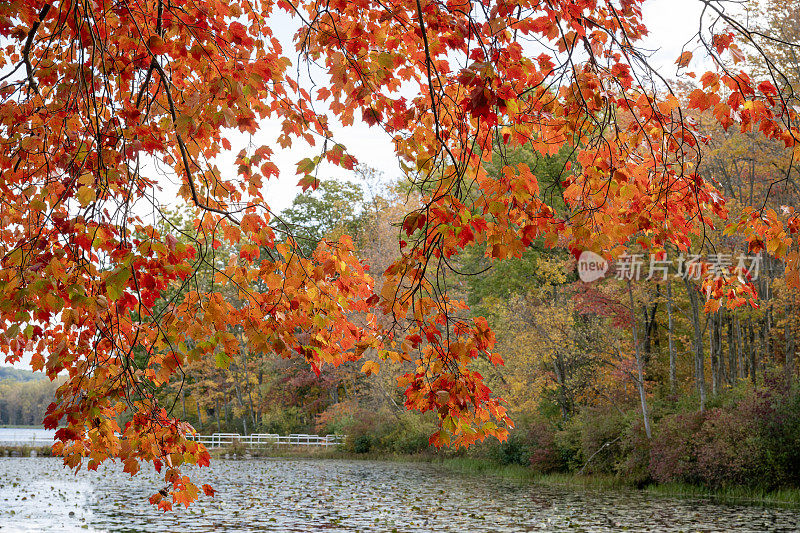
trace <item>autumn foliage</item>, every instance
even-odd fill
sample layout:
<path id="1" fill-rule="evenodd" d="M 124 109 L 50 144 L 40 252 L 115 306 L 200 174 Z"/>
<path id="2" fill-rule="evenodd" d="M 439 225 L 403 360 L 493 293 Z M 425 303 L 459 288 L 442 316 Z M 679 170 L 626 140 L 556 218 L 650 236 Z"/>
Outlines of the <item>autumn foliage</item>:
<path id="1" fill-rule="evenodd" d="M 771 81 L 754 79 L 743 69 L 736 25 L 720 26 L 707 45 L 715 66 L 684 99 L 654 83 L 637 42 L 645 33 L 639 0 L 467 1 L 394 0 L 387 2 L 168 2 L 163 0 L 75 1 L 13 0 L 0 4 L 0 133 L 0 218 L 0 319 L 7 362 L 32 353 L 31 365 L 52 377 L 68 375 L 47 412 L 45 426 L 58 429 L 56 449 L 69 466 L 94 468 L 113 457 L 134 474 L 143 460 L 164 471 L 166 488 L 150 499 L 164 508 L 196 499 L 200 490 L 179 470 L 184 463 L 208 465 L 208 451 L 186 437 L 194 431 L 157 401 L 154 392 L 190 364 L 211 356 L 224 368 L 241 349 L 305 359 L 313 370 L 370 356 L 362 371 L 377 372 L 381 360 L 410 363 L 412 370 L 398 378 L 408 408 L 436 412 L 439 428 L 430 442 L 460 446 L 491 436 L 503 439 L 511 422 L 472 364 L 479 357 L 501 364 L 487 320 L 467 317 L 465 305 L 449 295 L 443 274 L 463 248 L 479 246 L 494 261 L 518 256 L 532 243 L 617 257 L 632 243 L 651 250 L 686 249 L 712 222 L 728 216 L 722 194 L 698 172 L 703 134 L 686 110 L 710 111 L 722 127 L 759 132 L 798 154 L 797 115 Z M 302 188 L 313 188 L 325 163 L 351 169 L 356 162 L 329 126 L 334 119 L 346 125 L 358 119 L 387 132 L 422 203 L 405 216 L 399 242 L 401 257 L 387 269 L 379 292 L 348 237 L 322 242 L 311 255 L 303 255 L 265 197 L 264 183 L 278 175 L 274 147 L 307 142 L 311 156 L 297 163 Z M 752 205 L 730 222 L 729 231 L 744 233 L 752 248 L 788 258 L 787 280 L 798 284 L 795 211 L 779 215 Z M 495 154 L 523 145 L 540 155 L 554 155 L 565 147 L 574 154 L 557 183 L 558 206 L 527 164 L 507 164 L 497 174 L 486 171 Z M 195 210 L 191 233 L 165 229 L 157 195 L 176 180 L 177 196 Z M 276 139 L 238 152 L 235 173 L 219 170 L 214 159 L 233 148 L 234 131 L 255 135 L 266 122 L 281 126 Z M 709 305 L 743 305 L 751 292 L 732 275 L 712 285 Z M 238 251 L 202 285 L 195 275 L 221 245 Z M 292 17 L 298 24 L 295 53 L 283 50 L 273 28 Z M 327 82 L 310 89 L 292 77 L 293 62 L 311 66 Z M 681 69 L 692 69 L 692 56 L 677 58 Z M 131 419 L 123 428 L 115 422 L 124 411 Z"/>

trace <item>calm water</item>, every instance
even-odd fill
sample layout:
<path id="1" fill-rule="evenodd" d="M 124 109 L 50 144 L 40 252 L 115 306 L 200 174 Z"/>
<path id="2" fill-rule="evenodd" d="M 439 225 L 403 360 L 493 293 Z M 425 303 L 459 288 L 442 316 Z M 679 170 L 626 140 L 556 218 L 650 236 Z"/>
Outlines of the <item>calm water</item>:
<path id="1" fill-rule="evenodd" d="M 289 531 L 304 532 L 385 532 L 460 531 L 468 532 L 567 531 L 797 531 L 800 527 L 800 510 L 717 504 L 707 500 L 654 497 L 631 491 L 598 492 L 547 487 L 449 473 L 436 465 L 332 460 L 275 460 L 214 461 L 211 468 L 193 473 L 203 482 L 211 482 L 218 491 L 214 498 L 203 498 L 192 507 L 165 514 L 150 506 L 145 499 L 163 485 L 155 475 L 143 472 L 134 479 L 112 465 L 98 472 L 82 472 L 76 477 L 61 467 L 59 458 L 0 458 L 0 532 L 38 531 L 215 532 Z"/>

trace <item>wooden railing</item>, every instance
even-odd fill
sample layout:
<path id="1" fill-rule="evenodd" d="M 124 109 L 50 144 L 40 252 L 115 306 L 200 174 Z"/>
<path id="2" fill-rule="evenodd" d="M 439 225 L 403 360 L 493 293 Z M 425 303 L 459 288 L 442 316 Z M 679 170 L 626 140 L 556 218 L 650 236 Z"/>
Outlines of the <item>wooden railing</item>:
<path id="1" fill-rule="evenodd" d="M 53 444 L 54 440 L 53 436 L 25 433 L 13 434 L 4 434 L 0 435 L 0 446 L 13 446 L 48 447 Z"/>
<path id="2" fill-rule="evenodd" d="M 215 448 L 237 444 L 247 447 L 257 447 L 275 445 L 308 446 L 333 446 L 341 444 L 345 437 L 341 435 L 331 435 L 325 436 L 306 434 L 293 434 L 286 436 L 281 436 L 277 434 L 260 434 L 242 435 L 234 433 L 215 433 L 211 435 L 201 435 L 187 436 L 191 439 L 201 442 L 208 448 Z"/>
<path id="3" fill-rule="evenodd" d="M 237 444 L 247 447 L 258 447 L 274 445 L 305 446 L 333 446 L 341 444 L 345 437 L 341 435 L 332 435 L 324 436 L 308 434 L 291 434 L 287 436 L 281 436 L 277 434 L 261 434 L 241 435 L 237 433 L 215 433 L 211 435 L 186 435 L 189 439 L 201 442 L 208 448 L 217 448 Z M 0 445 L 11 446 L 50 446 L 54 443 L 52 436 L 22 433 L 18 434 L 8 434 L 0 435 Z"/>

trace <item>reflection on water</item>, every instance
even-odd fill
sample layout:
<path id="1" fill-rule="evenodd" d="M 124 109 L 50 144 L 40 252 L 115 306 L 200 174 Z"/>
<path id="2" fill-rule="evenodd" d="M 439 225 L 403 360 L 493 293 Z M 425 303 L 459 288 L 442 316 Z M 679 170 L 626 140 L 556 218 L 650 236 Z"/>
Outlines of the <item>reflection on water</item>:
<path id="1" fill-rule="evenodd" d="M 59 459 L 45 458 L 0 458 L 0 531 L 80 531 L 153 532 L 216 531 L 245 532 L 257 531 L 350 532 L 493 531 L 497 532 L 542 531 L 794 531 L 800 529 L 800 512 L 790 509 L 718 504 L 707 500 L 662 498 L 631 491 L 588 491 L 549 487 L 452 474 L 434 465 L 361 461 L 319 460 L 275 460 L 215 461 L 212 467 L 193 472 L 198 481 L 211 483 L 218 492 L 214 498 L 203 498 L 190 508 L 164 514 L 147 503 L 147 497 L 164 485 L 156 474 L 143 472 L 132 478 L 115 465 L 74 476 L 62 467 Z"/>

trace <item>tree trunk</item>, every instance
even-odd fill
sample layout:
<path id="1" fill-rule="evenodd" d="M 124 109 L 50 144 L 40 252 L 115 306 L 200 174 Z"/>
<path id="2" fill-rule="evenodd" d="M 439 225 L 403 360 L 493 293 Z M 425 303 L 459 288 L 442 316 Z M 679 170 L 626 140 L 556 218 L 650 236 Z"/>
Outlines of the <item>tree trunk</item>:
<path id="1" fill-rule="evenodd" d="M 249 406 L 251 415 L 252 423 L 252 427 L 255 429 L 258 423 L 258 418 L 256 415 L 252 394 L 251 388 L 252 387 L 248 386 L 248 392 Z"/>
<path id="2" fill-rule="evenodd" d="M 786 353 L 785 358 L 785 370 L 787 378 L 788 386 L 791 387 L 793 379 L 794 369 L 794 356 L 795 352 L 794 339 L 791 326 L 792 317 L 790 314 L 787 318 L 787 322 L 785 326 L 785 349 Z"/>
<path id="3" fill-rule="evenodd" d="M 737 349 L 737 377 L 741 379 L 745 378 L 745 367 L 743 359 L 743 348 L 742 329 L 740 319 L 736 318 Z"/>
<path id="4" fill-rule="evenodd" d="M 558 401 L 562 414 L 562 418 L 564 421 L 568 420 L 570 412 L 566 395 L 565 382 L 565 378 L 563 374 L 563 369 L 561 365 L 561 358 L 560 353 L 557 349 L 555 359 L 553 360 L 553 364 L 557 382 L 558 384 Z"/>
<path id="5" fill-rule="evenodd" d="M 684 283 L 686 287 L 690 303 L 691 311 L 691 317 L 694 331 L 695 363 L 695 382 L 700 398 L 700 412 L 704 412 L 706 401 L 706 388 L 704 372 L 704 367 L 703 334 L 700 319 L 700 312 L 697 293 L 694 287 L 688 279 L 684 278 Z"/>
<path id="6" fill-rule="evenodd" d="M 729 313 L 727 317 L 727 331 L 728 353 L 728 363 L 727 382 L 729 386 L 733 386 L 736 381 L 737 370 L 736 345 L 734 331 L 734 317 Z"/>
<path id="7" fill-rule="evenodd" d="M 199 399 L 196 399 L 197 414 L 198 418 L 198 423 L 201 428 L 203 424 L 202 415 L 202 409 L 199 402 Z"/>
<path id="8" fill-rule="evenodd" d="M 215 397 L 215 409 L 214 409 L 216 421 L 217 422 L 218 432 L 222 433 L 222 431 L 220 417 L 219 399 Z"/>
<path id="9" fill-rule="evenodd" d="M 638 376 L 636 383 L 639 393 L 645 432 L 648 439 L 651 439 L 651 432 L 645 388 L 644 387 L 644 366 L 641 351 L 639 346 L 636 323 L 637 323 L 631 285 L 631 281 L 627 281 L 632 318 L 632 331 L 634 348 L 637 366 L 637 372 Z"/>
<path id="10" fill-rule="evenodd" d="M 247 417 L 246 407 L 242 399 L 241 391 L 239 385 L 238 372 L 233 372 L 234 376 L 234 387 L 236 394 L 238 403 L 243 412 L 242 419 L 243 431 L 246 436 L 248 434 L 247 425 Z"/>
<path id="11" fill-rule="evenodd" d="M 757 369 L 757 353 L 754 328 L 751 320 L 749 317 L 747 322 L 749 339 L 749 355 L 750 359 L 749 366 L 750 379 L 755 386 L 757 379 L 756 373 Z"/>
<path id="12" fill-rule="evenodd" d="M 332 403 L 335 404 L 339 403 L 339 387 L 338 382 L 337 384 L 329 389 L 329 395 Z"/>
<path id="13" fill-rule="evenodd" d="M 717 396 L 717 388 L 719 365 L 719 357 L 717 357 L 717 347 L 715 331 L 716 319 L 715 321 L 716 313 L 706 319 L 706 324 L 708 327 L 708 351 L 711 361 L 711 396 Z"/>
<path id="14" fill-rule="evenodd" d="M 257 427 L 257 420 L 252 393 L 252 387 L 249 380 L 249 370 L 250 366 L 249 364 L 247 347 L 243 338 L 242 342 L 245 366 L 244 370 L 245 378 L 245 383 L 247 390 L 251 419 L 253 428 Z"/>
<path id="15" fill-rule="evenodd" d="M 722 390 L 725 378 L 725 359 L 722 342 L 722 313 L 718 310 L 712 317 L 714 350 L 716 357 L 715 384 L 715 394 Z"/>
<path id="16" fill-rule="evenodd" d="M 655 319 L 655 316 L 657 312 L 658 302 L 656 301 L 650 309 L 645 303 L 642 307 L 644 322 L 643 328 L 644 338 L 644 350 L 643 357 L 645 365 L 649 364 L 651 353 L 652 355 L 652 345 L 657 342 L 657 323 Z"/>
<path id="17" fill-rule="evenodd" d="M 671 280 L 667 280 L 667 302 L 668 324 L 668 337 L 669 359 L 669 377 L 670 391 L 672 395 L 676 395 L 676 358 L 673 335 L 673 318 L 672 299 Z"/>
<path id="18" fill-rule="evenodd" d="M 185 399 L 185 383 L 183 383 L 181 387 L 181 399 L 183 415 L 183 421 L 187 420 L 186 402 Z"/>
<path id="19" fill-rule="evenodd" d="M 767 367 L 769 366 L 770 354 L 771 353 L 768 349 L 768 335 L 767 316 L 765 312 L 765 316 L 758 322 L 760 322 L 758 330 L 759 344 L 759 361 L 763 363 L 763 367 L 762 372 L 765 372 Z"/>

